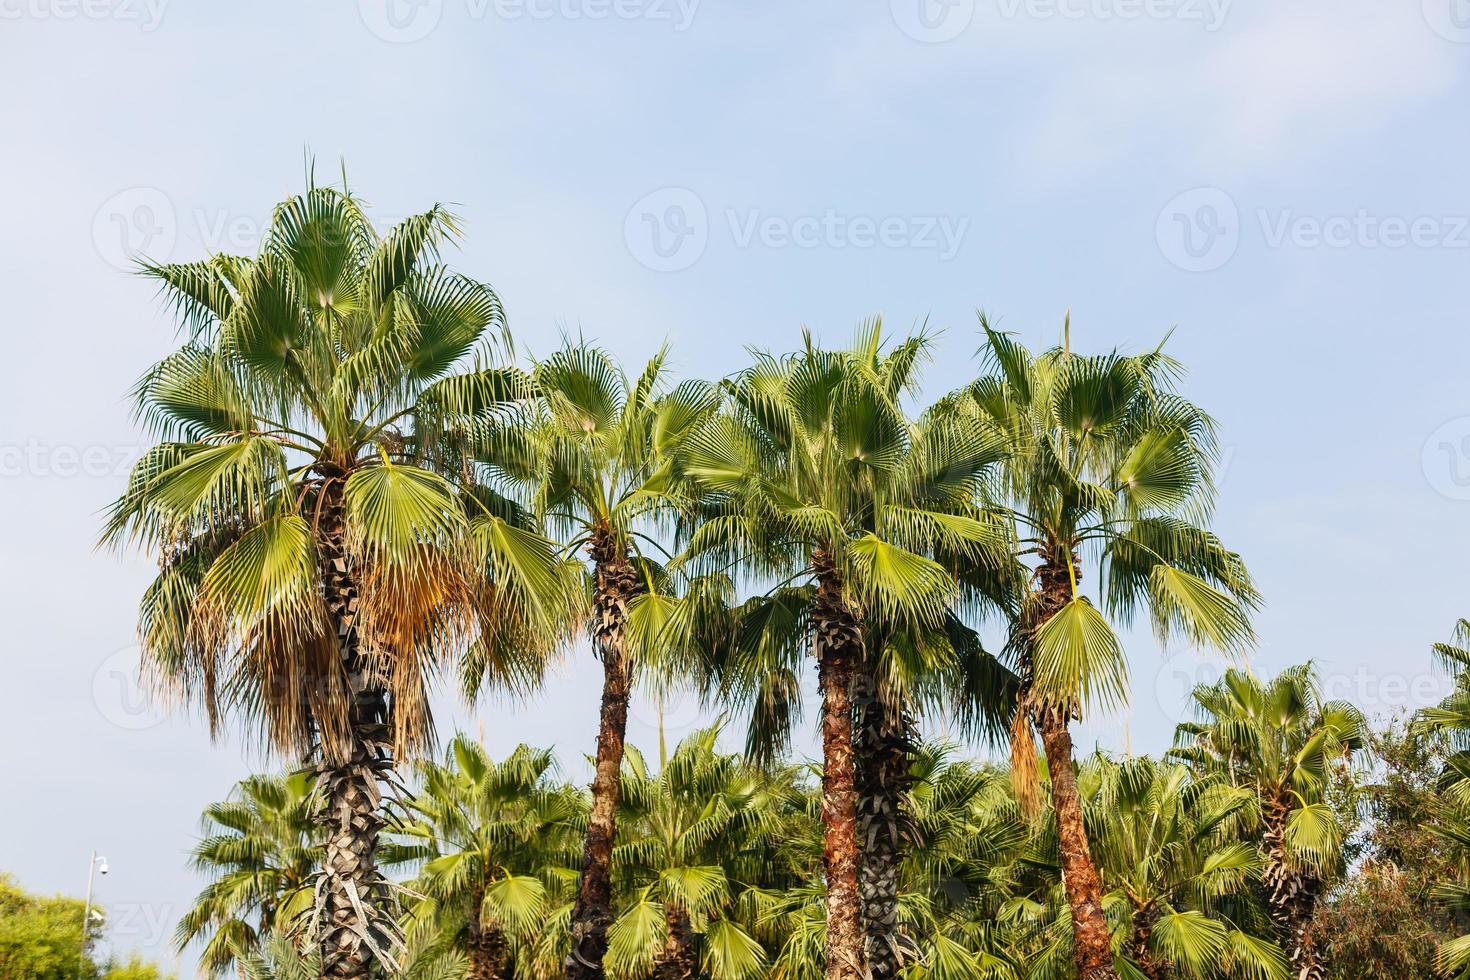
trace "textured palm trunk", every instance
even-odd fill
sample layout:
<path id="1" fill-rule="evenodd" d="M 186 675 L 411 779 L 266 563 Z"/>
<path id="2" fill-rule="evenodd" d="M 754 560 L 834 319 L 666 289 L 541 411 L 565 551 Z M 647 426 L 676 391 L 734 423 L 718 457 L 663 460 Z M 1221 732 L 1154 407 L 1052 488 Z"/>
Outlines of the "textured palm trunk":
<path id="1" fill-rule="evenodd" d="M 810 616 L 822 703 L 821 727 L 823 758 L 821 815 L 823 824 L 823 860 L 827 888 L 826 903 L 827 924 L 825 977 L 829 980 L 859 980 L 865 976 L 865 954 L 858 885 L 857 801 L 853 738 L 852 684 L 862 653 L 862 630 L 843 594 L 843 581 L 828 552 L 818 549 L 811 558 L 818 585 Z"/>
<path id="2" fill-rule="evenodd" d="M 863 669 L 858 679 L 858 725 L 856 734 L 857 770 L 857 828 L 862 850 L 860 887 L 869 971 L 873 980 L 893 980 L 912 954 L 912 942 L 903 934 L 899 918 L 900 869 L 903 856 L 913 837 L 912 828 L 903 811 L 902 801 L 911 784 L 911 761 L 915 743 L 912 720 L 902 706 L 889 704 L 880 694 L 871 670 Z"/>
<path id="3" fill-rule="evenodd" d="M 697 975 L 697 962 L 694 949 L 692 925 L 688 912 L 673 902 L 667 902 L 665 908 L 665 913 L 667 932 L 664 947 L 653 975 L 654 980 L 693 980 Z"/>
<path id="4" fill-rule="evenodd" d="M 1048 764 L 1058 831 L 1060 859 L 1064 887 L 1071 910 L 1074 935 L 1074 957 L 1081 980 L 1117 980 L 1111 949 L 1110 935 L 1102 903 L 1102 883 L 1091 855 L 1084 824 L 1082 807 L 1073 760 L 1073 746 L 1064 712 L 1054 707 L 1035 711 Z"/>
<path id="5" fill-rule="evenodd" d="M 384 824 L 383 788 L 393 769 L 387 692 L 375 680 L 360 653 L 356 625 L 358 594 L 345 554 L 341 481 L 332 481 L 325 490 L 317 526 L 317 543 L 326 603 L 336 630 L 350 700 L 345 746 L 324 738 L 322 759 L 318 762 L 318 788 L 324 801 L 316 817 L 324 836 L 324 856 L 317 911 L 322 977 L 334 980 L 361 980 L 371 975 L 374 961 L 385 957 L 396 941 L 387 907 L 391 899 L 389 884 L 376 865 L 377 840 Z"/>
<path id="6" fill-rule="evenodd" d="M 1159 911 L 1155 906 L 1150 905 L 1145 908 L 1136 910 L 1133 916 L 1134 931 L 1133 936 L 1132 958 L 1146 977 L 1150 980 L 1169 980 L 1169 963 L 1155 954 L 1151 946 L 1152 930 L 1159 917 Z"/>
<path id="7" fill-rule="evenodd" d="M 607 934 L 613 920 L 611 900 L 611 858 L 616 832 L 616 812 L 619 796 L 619 774 L 624 754 L 630 687 L 625 648 L 627 605 L 639 592 L 640 580 L 628 556 L 626 542 L 606 525 L 595 528 L 589 549 L 595 566 L 593 641 L 605 669 L 591 806 L 579 890 L 571 920 L 572 948 L 565 965 L 567 980 L 588 980 L 605 977 L 603 962 L 608 946 Z"/>
<path id="8" fill-rule="evenodd" d="M 484 894 L 482 890 L 475 897 L 469 920 L 469 942 L 470 968 L 466 980 L 506 980 L 509 976 L 509 948 L 504 931 L 492 925 L 482 923 L 479 913 L 483 903 Z"/>
<path id="9" fill-rule="evenodd" d="M 1289 861 L 1285 845 L 1285 830 L 1291 809 L 1285 793 L 1265 799 L 1263 810 L 1263 848 L 1265 856 L 1262 880 L 1272 918 L 1283 935 L 1284 943 L 1289 953 L 1293 980 L 1324 980 L 1326 974 L 1320 959 L 1311 927 L 1322 884 L 1320 878 L 1310 870 L 1297 868 Z"/>
<path id="10" fill-rule="evenodd" d="M 1091 854 L 1085 828 L 1081 798 L 1077 783 L 1072 740 L 1069 731 L 1069 713 L 1064 707 L 1036 705 L 1032 706 L 1032 719 L 1041 736 L 1051 781 L 1053 806 L 1058 827 L 1060 861 L 1064 888 L 1070 908 L 1074 938 L 1074 958 L 1080 980 L 1118 980 L 1111 949 L 1111 938 L 1102 903 L 1102 882 Z M 1031 629 L 1033 635 L 1070 600 L 1074 590 L 1075 559 L 1069 565 L 1065 554 L 1059 561 L 1045 562 L 1037 572 L 1040 588 Z"/>

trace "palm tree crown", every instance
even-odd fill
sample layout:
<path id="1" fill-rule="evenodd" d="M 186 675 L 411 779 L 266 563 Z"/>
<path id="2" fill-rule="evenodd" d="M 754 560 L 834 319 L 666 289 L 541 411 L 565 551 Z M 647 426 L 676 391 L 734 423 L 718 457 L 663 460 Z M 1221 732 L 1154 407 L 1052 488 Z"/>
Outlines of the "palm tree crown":
<path id="1" fill-rule="evenodd" d="M 975 506 L 980 474 L 994 458 L 993 445 L 957 426 L 916 426 L 904 413 L 900 401 L 915 383 L 917 365 L 930 348 L 928 338 L 915 335 L 885 350 L 880 321 L 865 323 L 852 349 L 825 351 L 807 337 L 803 351 L 783 358 L 757 353 L 753 364 L 725 384 L 729 408 L 690 438 L 683 458 L 686 471 L 702 492 L 702 514 L 687 547 L 696 562 L 716 571 L 740 564 L 751 580 L 776 587 L 746 606 L 724 673 L 728 687 L 755 707 L 752 731 L 758 752 L 783 747 L 799 690 L 794 680 L 805 637 L 812 637 L 822 695 L 828 914 L 828 970 L 834 980 L 864 972 L 863 940 L 856 917 L 856 805 L 852 723 L 854 679 L 894 632 L 938 629 L 962 592 L 936 554 L 978 556 L 1001 540 L 1001 530 Z"/>
<path id="2" fill-rule="evenodd" d="M 477 979 L 509 976 L 514 959 L 534 959 L 536 942 L 553 929 L 546 928 L 573 868 L 586 817 L 585 799 L 572 786 L 553 781 L 554 763 L 550 752 L 521 745 L 502 762 L 493 761 L 479 744 L 461 735 L 448 746 L 444 763 L 426 762 L 419 766 L 420 788 L 407 801 L 408 818 L 388 827 L 401 842 L 386 849 L 385 862 L 421 865 L 413 888 L 427 900 L 414 913 L 418 918 L 431 917 L 450 936 L 463 930 L 470 954 L 471 976 Z"/>

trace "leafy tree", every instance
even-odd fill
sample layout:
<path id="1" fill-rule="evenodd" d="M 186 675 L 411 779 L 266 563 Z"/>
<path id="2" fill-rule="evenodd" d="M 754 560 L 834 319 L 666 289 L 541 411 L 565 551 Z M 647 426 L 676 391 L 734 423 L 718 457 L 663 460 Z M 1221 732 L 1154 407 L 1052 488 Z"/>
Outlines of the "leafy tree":
<path id="1" fill-rule="evenodd" d="M 1059 830 L 1059 853 L 1074 926 L 1076 963 L 1082 980 L 1116 977 L 1100 878 L 1090 850 L 1076 781 L 1069 724 L 1087 710 L 1115 705 L 1127 697 L 1127 663 L 1109 617 L 1126 623 L 1142 608 L 1162 641 L 1178 635 L 1190 641 L 1235 651 L 1253 640 L 1248 614 L 1257 597 L 1241 560 L 1200 523 L 1208 513 L 1217 454 L 1213 421 L 1172 389 L 1182 368 L 1159 350 L 1137 356 L 1076 354 L 1065 344 L 1035 356 L 1009 335 L 994 330 L 982 314 L 987 375 L 946 399 L 942 406 L 985 439 L 1001 445 L 1003 461 L 992 499 L 1009 509 L 1022 557 L 1033 563 L 1031 583 L 1020 605 L 1012 641 L 1022 701 L 1012 731 L 1013 769 L 1028 805 L 1034 794 L 1033 726 L 1042 738 Z M 1084 595 L 1085 556 L 1097 562 L 1100 606 Z"/>
<path id="2" fill-rule="evenodd" d="M 1437 706 L 1420 711 L 1414 721 L 1414 732 L 1440 736 L 1448 740 L 1451 751 L 1436 782 L 1439 797 L 1434 821 L 1430 825 L 1436 834 L 1448 844 L 1455 873 L 1439 880 L 1434 891 L 1436 899 L 1456 916 L 1457 931 L 1463 934 L 1440 943 L 1437 953 L 1437 966 L 1443 974 L 1459 979 L 1470 977 L 1470 934 L 1464 931 L 1463 918 L 1470 913 L 1470 668 L 1470 619 L 1457 622 L 1452 643 L 1435 644 L 1434 651 L 1455 677 L 1455 689 Z"/>
<path id="3" fill-rule="evenodd" d="M 286 776 L 252 776 L 238 783 L 230 799 L 208 805 L 203 815 L 204 838 L 194 847 L 191 857 L 194 868 L 212 878 L 178 925 L 174 940 L 180 951 L 196 940 L 206 940 L 200 956 L 200 968 L 213 976 L 227 973 L 235 963 L 235 950 L 256 951 L 260 937 L 279 926 L 287 929 L 312 908 L 311 876 L 322 860 L 322 848 L 317 841 L 312 773 L 302 772 Z"/>
<path id="4" fill-rule="evenodd" d="M 158 966 L 134 954 L 123 960 L 112 959 L 100 966 L 92 958 L 93 948 L 103 935 L 106 920 L 104 911 L 94 903 L 91 919 L 83 936 L 84 901 L 63 896 L 45 897 L 27 893 L 8 875 L 0 873 L 0 980 L 168 980 Z"/>
<path id="5" fill-rule="evenodd" d="M 1362 832 L 1348 841 L 1349 875 L 1319 905 L 1313 931 L 1331 980 L 1366 980 L 1385 976 L 1428 977 L 1437 973 L 1436 950 L 1455 936 L 1453 913 L 1436 896 L 1437 887 L 1462 879 L 1453 841 L 1444 836 L 1441 820 L 1454 817 L 1435 785 L 1452 750 L 1447 733 L 1415 731 L 1397 721 L 1372 734 L 1371 749 L 1378 766 L 1371 783 L 1362 787 L 1365 815 Z"/>
<path id="6" fill-rule="evenodd" d="M 450 744 L 443 764 L 427 762 L 419 766 L 420 787 L 406 802 L 409 818 L 388 828 L 404 843 L 386 849 L 385 860 L 395 863 L 415 862 L 421 870 L 410 888 L 425 898 L 414 917 L 431 920 L 455 945 L 468 951 L 470 979 L 481 980 L 510 977 L 515 959 L 532 956 L 529 946 L 548 929 L 558 883 L 572 876 L 587 806 L 578 790 L 553 780 L 554 762 L 550 752 L 521 745 L 500 763 L 489 758 L 483 747 L 460 734 Z"/>
<path id="7" fill-rule="evenodd" d="M 1261 880 L 1268 906 L 1290 956 L 1292 975 L 1303 980 L 1321 980 L 1325 975 L 1313 927 L 1315 910 L 1327 887 L 1342 869 L 1346 825 L 1330 794 L 1341 772 L 1367 744 L 1367 725 L 1358 709 L 1346 702 L 1324 700 L 1310 664 L 1288 668 L 1267 682 L 1239 669 L 1228 670 L 1218 683 L 1198 686 L 1192 695 L 1202 720 L 1179 726 L 1172 756 L 1192 764 L 1198 771 L 1218 774 L 1255 794 L 1256 824 L 1245 829 L 1256 833 L 1263 864 Z"/>
<path id="8" fill-rule="evenodd" d="M 172 974 L 165 975 L 156 964 L 146 960 L 137 954 L 132 954 L 126 960 L 109 962 L 102 973 L 103 980 L 172 980 Z"/>
<path id="9" fill-rule="evenodd" d="M 866 958 L 859 889 L 858 803 L 854 751 L 854 688 L 867 650 L 876 648 L 869 628 L 938 627 L 959 592 L 953 576 L 929 554 L 939 547 L 965 553 L 993 544 L 994 525 L 953 510 L 974 496 L 976 475 L 989 459 L 984 444 L 947 429 L 946 440 L 920 444 L 898 401 L 914 382 L 916 365 L 930 345 L 924 336 L 908 337 L 885 352 L 880 322 L 865 323 L 853 348 L 843 351 L 821 350 L 808 335 L 803 351 L 781 358 L 757 352 L 755 363 L 725 383 L 729 408 L 689 439 L 684 466 L 703 492 L 701 520 L 687 546 L 695 561 L 715 570 L 735 567 L 770 590 L 743 607 L 737 642 L 733 643 L 725 674 L 756 710 L 752 730 L 759 751 L 772 752 L 784 743 L 799 691 L 795 678 L 804 636 L 810 637 L 822 700 L 824 871 L 826 883 L 825 967 L 829 980 L 847 980 L 864 975 Z"/>
<path id="10" fill-rule="evenodd" d="M 18 887 L 10 876 L 0 874 L 0 980 L 70 980 L 75 977 L 93 978 L 98 974 L 90 955 L 91 947 L 101 935 L 101 921 L 89 922 L 85 938 L 83 934 L 84 903 L 79 900 L 57 896 L 48 898 L 29 894 Z"/>
<path id="11" fill-rule="evenodd" d="M 463 465 L 443 436 L 456 418 L 523 395 L 514 372 L 486 366 L 501 343 L 504 314 L 491 287 L 450 271 L 439 260 L 439 247 L 458 233 L 456 222 L 441 206 L 407 219 L 380 238 L 352 193 L 314 186 L 277 206 L 259 255 L 144 267 L 159 282 L 188 332 L 188 342 L 149 371 L 135 390 L 141 417 L 161 440 L 137 464 L 107 523 L 106 540 L 139 542 L 158 556 L 161 571 L 142 599 L 140 630 L 147 668 L 166 690 L 202 701 L 214 729 L 230 714 L 254 722 L 272 748 L 318 762 L 324 851 L 317 914 L 325 977 L 364 978 L 374 959 L 391 963 L 398 940 L 387 910 L 390 889 L 375 863 L 385 784 L 395 759 L 420 753 L 432 738 L 426 681 L 454 650 L 480 650 L 476 662 L 512 664 L 511 681 L 535 675 L 542 656 L 565 631 L 559 562 L 551 545 L 527 527 L 516 509 L 483 489 L 462 485 Z"/>
<path id="12" fill-rule="evenodd" d="M 585 546 L 591 560 L 591 636 L 604 676 L 591 804 L 578 894 L 571 920 L 572 948 L 565 963 L 568 980 L 601 977 L 612 918 L 611 857 L 615 839 L 618 793 L 631 686 L 637 667 L 628 644 L 629 608 L 649 586 L 653 572 L 637 545 L 682 505 L 673 458 L 681 438 L 719 405 L 716 393 L 706 385 L 690 381 L 664 392 L 666 352 L 656 355 L 637 379 L 630 379 L 608 354 L 583 342 L 569 345 L 536 364 L 532 376 L 536 398 L 523 412 L 484 424 L 474 438 L 483 448 L 486 482 L 530 491 L 530 506 L 561 539 L 568 556 Z"/>

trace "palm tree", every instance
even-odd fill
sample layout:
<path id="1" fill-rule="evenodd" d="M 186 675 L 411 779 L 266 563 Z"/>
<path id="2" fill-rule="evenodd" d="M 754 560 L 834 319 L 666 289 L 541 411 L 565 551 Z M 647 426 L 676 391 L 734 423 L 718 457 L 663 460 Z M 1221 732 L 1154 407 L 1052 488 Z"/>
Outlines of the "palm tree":
<path id="1" fill-rule="evenodd" d="M 1274 943 L 1258 934 L 1270 924 L 1248 891 L 1261 873 L 1261 859 L 1252 842 L 1238 833 L 1244 821 L 1254 814 L 1255 796 L 1249 788 L 1233 786 L 1219 774 L 1193 775 L 1185 765 L 1161 763 L 1146 757 L 1116 761 L 1097 754 L 1083 766 L 1079 780 L 1083 787 L 1086 817 L 1097 860 L 1108 892 L 1103 901 L 1126 912 L 1121 930 L 1125 954 L 1149 980 L 1164 980 L 1179 973 L 1194 976 L 1247 976 L 1264 980 L 1288 980 L 1287 958 Z"/>
<path id="2" fill-rule="evenodd" d="M 709 422 L 688 443 L 684 466 L 703 492 L 703 518 L 687 544 L 693 562 L 718 569 L 740 566 L 753 581 L 777 585 L 741 609 L 741 625 L 725 671 L 730 686 L 757 709 L 751 735 L 757 747 L 779 747 L 796 710 L 799 636 L 810 637 L 822 700 L 824 867 L 826 883 L 826 969 L 829 980 L 850 980 L 866 972 L 858 883 L 857 791 L 854 752 L 854 685 L 878 627 L 884 636 L 903 625 L 931 629 L 941 624 L 958 592 L 955 580 L 930 554 L 940 549 L 968 554 L 993 544 L 995 527 L 962 511 L 976 491 L 976 476 L 990 458 L 985 444 L 948 429 L 945 439 L 921 440 L 899 404 L 930 344 L 924 336 L 910 337 L 885 352 L 880 322 L 865 323 L 853 348 L 837 352 L 819 349 L 807 335 L 803 351 L 781 358 L 757 352 L 754 364 L 725 383 L 731 409 Z"/>
<path id="3" fill-rule="evenodd" d="M 1075 354 L 1068 343 L 1035 356 L 1009 335 L 995 331 L 981 314 L 989 374 L 944 400 L 940 408 L 1002 445 L 1004 461 L 992 498 L 1010 510 L 1021 555 L 1032 564 L 1031 583 L 1019 606 L 1012 642 L 1022 694 L 1012 733 L 1013 772 L 1026 802 L 1034 798 L 1035 755 L 1032 728 L 1041 734 L 1060 834 L 1060 858 L 1072 915 L 1077 967 L 1082 980 L 1116 977 L 1102 902 L 1103 885 L 1090 853 L 1073 765 L 1070 722 L 1087 710 L 1117 704 L 1126 697 L 1126 660 L 1106 613 L 1126 623 L 1142 605 L 1162 642 L 1179 633 L 1190 641 L 1232 651 L 1253 641 L 1248 615 L 1257 598 L 1242 561 L 1200 523 L 1208 512 L 1217 453 L 1212 419 L 1171 390 L 1182 368 L 1159 350 L 1140 356 Z M 1098 562 L 1101 609 L 1083 594 L 1084 555 Z"/>
<path id="4" fill-rule="evenodd" d="M 312 774 L 306 771 L 286 776 L 252 776 L 238 783 L 230 799 L 208 805 L 203 814 L 204 837 L 191 852 L 192 866 L 212 878 L 180 922 L 174 938 L 179 951 L 198 939 L 205 938 L 199 966 L 213 976 L 227 973 L 235 961 L 235 950 L 258 951 L 260 937 L 279 927 L 288 928 L 311 907 L 310 877 L 321 862 L 322 848 L 316 839 Z"/>
<path id="5" fill-rule="evenodd" d="M 531 508 L 561 536 L 568 556 L 585 546 L 591 559 L 591 637 L 604 674 L 591 804 L 578 896 L 571 918 L 572 947 L 566 961 L 567 980 L 588 980 L 602 976 L 608 929 L 613 921 L 611 863 L 630 691 L 637 665 L 628 644 L 629 609 L 655 573 L 637 545 L 671 516 L 679 502 L 673 452 L 683 435 L 717 407 L 719 398 L 709 386 L 690 381 L 663 392 L 666 352 L 658 353 L 633 382 L 608 354 L 584 342 L 567 346 L 534 366 L 535 402 L 524 411 L 487 428 L 476 437 L 486 448 L 486 480 L 529 491 Z"/>
<path id="6" fill-rule="evenodd" d="M 1329 792 L 1367 742 L 1367 724 L 1358 709 L 1347 702 L 1324 700 L 1310 664 L 1291 667 L 1266 682 L 1245 671 L 1230 669 L 1217 684 L 1197 686 L 1192 696 L 1202 720 L 1179 726 L 1172 756 L 1187 762 L 1200 771 L 1220 773 L 1234 785 L 1249 789 L 1255 795 L 1256 826 L 1263 863 L 1261 878 L 1268 907 L 1289 951 L 1292 975 L 1303 980 L 1320 980 L 1326 975 L 1311 932 L 1315 909 L 1332 874 L 1340 869 L 1345 828 Z"/>
<path id="7" fill-rule="evenodd" d="M 159 556 L 160 572 L 143 597 L 140 618 L 146 668 L 166 691 L 202 702 L 215 732 L 228 714 L 252 722 L 270 748 L 317 762 L 324 848 L 316 923 L 326 977 L 366 977 L 373 959 L 391 962 L 398 939 L 387 911 L 390 888 L 374 862 L 393 760 L 418 754 L 432 741 L 426 684 L 453 651 L 477 650 L 476 662 L 506 665 L 510 681 L 534 677 L 543 654 L 565 630 L 565 587 L 555 549 L 489 492 L 460 485 L 464 467 L 445 435 L 459 418 L 523 396 L 527 387 L 514 371 L 486 366 L 503 343 L 501 302 L 488 286 L 447 270 L 438 259 L 440 246 L 458 233 L 454 218 L 438 206 L 378 236 L 353 194 L 315 186 L 277 206 L 259 255 L 147 266 L 189 331 L 187 343 L 148 372 L 134 391 L 142 418 L 161 440 L 137 464 L 107 523 L 105 541 L 138 541 Z"/>
<path id="8" fill-rule="evenodd" d="M 907 977 L 1002 977 L 1020 979 L 1031 956 L 1025 936 L 1000 919 L 1005 901 L 1037 875 L 1026 868 L 1035 834 L 1019 812 L 1005 772 L 957 759 L 954 745 L 930 742 L 917 746 L 910 775 L 911 787 L 906 795 L 918 844 L 903 855 L 899 907 L 911 933 L 912 960 Z"/>
<path id="9" fill-rule="evenodd" d="M 638 750 L 629 748 L 622 779 L 621 842 L 613 855 L 623 887 L 630 894 L 610 932 L 609 966 L 614 974 L 630 977 L 652 976 L 657 980 L 743 980 L 765 975 L 766 953 L 742 923 L 737 901 L 750 889 L 773 885 L 774 855 L 780 835 L 791 827 L 786 817 L 799 792 L 789 771 L 768 772 L 717 750 L 718 727 L 697 731 L 684 739 L 653 774 Z"/>
<path id="10" fill-rule="evenodd" d="M 548 883 L 574 864 L 585 820 L 585 801 L 576 788 L 553 781 L 554 763 L 551 752 L 520 745 L 502 762 L 494 762 L 479 744 L 459 734 L 446 750 L 444 763 L 425 762 L 419 765 L 420 789 L 406 800 L 407 818 L 387 828 L 403 843 L 385 850 L 385 863 L 415 863 L 422 866 L 411 888 L 425 897 L 414 916 L 429 919 L 468 948 L 471 980 L 492 980 L 509 977 L 516 946 L 523 946 L 542 930 L 550 902 Z"/>

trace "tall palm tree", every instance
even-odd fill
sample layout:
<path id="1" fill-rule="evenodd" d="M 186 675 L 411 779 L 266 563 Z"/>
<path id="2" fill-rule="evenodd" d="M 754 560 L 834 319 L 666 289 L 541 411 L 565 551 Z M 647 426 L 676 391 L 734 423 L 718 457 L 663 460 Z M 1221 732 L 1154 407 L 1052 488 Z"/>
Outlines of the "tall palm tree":
<path id="1" fill-rule="evenodd" d="M 1315 908 L 1333 874 L 1340 870 L 1345 829 L 1329 792 L 1367 743 L 1367 723 L 1357 708 L 1347 702 L 1324 700 L 1310 664 L 1286 669 L 1267 682 L 1241 670 L 1230 669 L 1217 684 L 1197 686 L 1192 696 L 1201 720 L 1179 726 L 1172 755 L 1203 771 L 1221 773 L 1234 785 L 1247 788 L 1256 796 L 1256 832 L 1263 862 L 1261 880 L 1268 905 L 1290 955 L 1292 976 L 1305 980 L 1321 980 L 1325 975 L 1312 932 Z"/>
<path id="2" fill-rule="evenodd" d="M 1217 456 L 1213 420 L 1172 390 L 1181 366 L 1158 350 L 1140 356 L 1076 354 L 1068 343 L 1035 356 L 980 315 L 988 374 L 945 400 L 940 407 L 1004 446 L 1004 463 L 992 494 L 1011 513 L 1021 554 L 1032 566 L 1031 582 L 1020 604 L 1012 639 L 1022 699 L 1012 732 L 1013 768 L 1026 800 L 1034 797 L 1033 727 L 1040 735 L 1048 766 L 1060 837 L 1060 856 L 1073 922 L 1077 968 L 1082 980 L 1116 977 L 1098 871 L 1090 853 L 1074 770 L 1070 723 L 1086 710 L 1114 705 L 1126 698 L 1126 661 L 1108 616 L 1127 622 L 1141 605 L 1162 641 L 1178 634 L 1192 642 L 1238 651 L 1253 641 L 1248 613 L 1257 599 L 1243 563 L 1200 523 L 1208 516 Z M 1084 557 L 1097 563 L 1100 607 L 1084 594 Z"/>
<path id="3" fill-rule="evenodd" d="M 966 555 L 993 544 L 995 527 L 962 511 L 975 492 L 977 475 L 991 459 L 987 445 L 954 429 L 933 441 L 921 440 L 899 404 L 930 344 L 924 336 L 909 337 L 886 351 L 879 321 L 865 323 L 853 348 L 841 351 L 821 350 L 807 335 L 803 351 L 781 358 L 756 352 L 754 364 L 725 383 L 730 408 L 689 439 L 684 466 L 703 492 L 703 518 L 688 542 L 688 553 L 712 568 L 740 567 L 756 582 L 777 584 L 742 610 L 742 624 L 728 673 L 758 709 L 753 733 L 768 745 L 779 745 L 795 712 L 799 690 L 794 681 L 800 646 L 793 637 L 809 636 L 822 699 L 824 867 L 826 884 L 826 969 L 829 980 L 852 980 L 867 971 L 858 879 L 857 791 L 854 752 L 854 685 L 874 640 L 869 628 L 938 627 L 958 593 L 954 577 L 929 555 L 941 548 Z"/>
<path id="4" fill-rule="evenodd" d="M 461 485 L 464 466 L 444 435 L 458 418 L 524 396 L 526 386 L 512 370 L 486 366 L 504 342 L 501 303 L 489 286 L 447 270 L 438 249 L 458 233 L 454 218 L 438 206 L 379 236 L 347 189 L 313 187 L 277 206 L 259 255 L 145 267 L 181 316 L 189 341 L 147 373 L 135 390 L 140 416 L 161 441 L 137 464 L 107 523 L 106 541 L 137 541 L 158 555 L 160 572 L 142 599 L 140 631 L 147 669 L 168 692 L 202 701 L 215 732 L 229 714 L 249 720 L 272 749 L 317 762 L 324 847 L 316 925 L 326 977 L 364 978 L 374 959 L 391 962 L 398 939 L 387 911 L 391 892 L 374 859 L 393 760 L 421 752 L 433 738 L 426 689 L 434 673 L 455 650 L 480 649 L 477 661 L 512 666 L 511 680 L 533 676 L 545 652 L 564 631 L 566 589 L 555 549 L 491 494 Z"/>
<path id="5" fill-rule="evenodd" d="M 235 950 L 257 951 L 260 938 L 279 926 L 288 927 L 311 906 L 310 876 L 321 863 L 322 848 L 316 839 L 312 773 L 302 772 L 286 776 L 252 776 L 238 783 L 229 800 L 208 804 L 203 815 L 204 836 L 190 853 L 194 868 L 212 878 L 177 926 L 174 942 L 180 951 L 196 940 L 205 939 L 199 966 L 213 976 L 227 973 L 235 962 Z"/>
<path id="6" fill-rule="evenodd" d="M 709 386 L 690 381 L 664 391 L 666 353 L 660 350 L 637 379 L 630 379 L 608 353 L 581 342 L 569 345 L 536 364 L 532 375 L 536 399 L 525 411 L 489 426 L 476 437 L 486 448 L 486 480 L 529 492 L 530 507 L 560 536 L 568 556 L 585 546 L 591 561 L 591 639 L 603 667 L 603 686 L 591 803 L 578 896 L 571 918 L 572 947 L 566 961 L 567 980 L 588 980 L 602 976 L 608 929 L 613 921 L 611 863 L 630 691 L 636 669 L 628 644 L 629 608 L 647 590 L 653 573 L 638 544 L 669 521 L 681 504 L 673 452 L 687 431 L 716 409 L 719 397 Z"/>
<path id="7" fill-rule="evenodd" d="M 548 880 L 574 865 L 585 822 L 585 801 L 579 790 L 553 780 L 554 762 L 550 751 L 519 746 L 502 763 L 492 760 L 481 745 L 460 734 L 447 747 L 444 763 L 424 762 L 419 767 L 419 788 L 406 801 L 407 819 L 388 828 L 403 844 L 387 849 L 384 863 L 415 863 L 422 866 L 411 888 L 425 897 L 425 906 L 414 910 L 417 916 L 431 918 L 443 930 L 461 937 L 468 952 L 471 980 L 495 980 L 510 977 L 515 945 L 524 945 L 541 931 L 549 907 Z"/>

